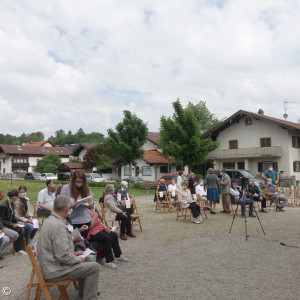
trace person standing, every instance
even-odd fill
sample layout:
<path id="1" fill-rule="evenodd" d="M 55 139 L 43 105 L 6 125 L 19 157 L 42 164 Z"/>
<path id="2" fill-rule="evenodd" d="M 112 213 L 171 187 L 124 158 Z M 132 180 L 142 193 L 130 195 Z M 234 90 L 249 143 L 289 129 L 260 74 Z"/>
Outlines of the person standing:
<path id="1" fill-rule="evenodd" d="M 182 175 L 183 175 L 183 171 L 179 171 L 178 173 L 177 180 L 177 188 L 179 192 L 182 188 L 182 184 L 183 180 Z"/>
<path id="2" fill-rule="evenodd" d="M 188 188 L 191 192 L 192 195 L 196 194 L 195 189 L 195 185 L 194 187 L 195 183 L 195 179 L 194 181 L 195 177 L 195 174 L 193 173 L 191 173 L 190 176 L 188 183 Z"/>
<path id="3" fill-rule="evenodd" d="M 272 179 L 272 184 L 275 185 L 275 184 L 277 185 L 279 181 L 279 174 L 275 171 L 273 170 L 273 166 L 269 166 L 269 170 L 265 172 L 260 176 L 267 181 L 268 178 Z"/>
<path id="4" fill-rule="evenodd" d="M 231 184 L 231 180 L 225 169 L 221 169 L 221 171 L 220 173 L 222 177 L 221 178 L 219 183 L 220 183 L 221 190 L 222 200 L 223 211 L 220 212 L 225 213 L 230 213 L 229 201 L 228 197 L 230 190 Z"/>
<path id="5" fill-rule="evenodd" d="M 217 175 L 214 174 L 214 170 L 213 168 L 209 168 L 208 170 L 209 174 L 205 176 L 205 185 L 207 188 L 207 200 L 210 201 L 210 213 L 212 214 L 216 214 L 215 210 L 216 206 L 216 203 L 219 202 L 219 183 Z"/>
<path id="6" fill-rule="evenodd" d="M 100 265 L 95 262 L 85 262 L 85 258 L 76 256 L 74 252 L 74 246 L 72 238 L 68 231 L 66 224 L 66 217 L 70 209 L 71 203 L 70 197 L 60 195 L 55 198 L 53 208 L 54 210 L 51 214 L 45 221 L 41 229 L 38 246 L 39 265 L 43 276 L 46 281 L 55 282 L 70 279 L 78 279 L 78 299 L 91 300 L 95 300 L 97 296 L 99 279 Z"/>

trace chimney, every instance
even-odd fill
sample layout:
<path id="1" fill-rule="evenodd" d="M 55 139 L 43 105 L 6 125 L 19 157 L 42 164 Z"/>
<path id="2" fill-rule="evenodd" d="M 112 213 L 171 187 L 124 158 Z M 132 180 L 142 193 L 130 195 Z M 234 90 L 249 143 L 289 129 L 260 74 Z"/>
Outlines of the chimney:
<path id="1" fill-rule="evenodd" d="M 261 109 L 259 109 L 258 114 L 260 114 L 264 115 L 264 111 Z"/>

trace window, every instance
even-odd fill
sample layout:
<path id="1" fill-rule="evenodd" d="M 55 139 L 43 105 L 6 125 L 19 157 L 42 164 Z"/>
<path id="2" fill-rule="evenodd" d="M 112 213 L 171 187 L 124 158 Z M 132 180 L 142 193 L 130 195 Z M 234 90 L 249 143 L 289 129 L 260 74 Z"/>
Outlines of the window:
<path id="1" fill-rule="evenodd" d="M 223 162 L 223 168 L 228 169 L 234 169 L 235 167 L 235 162 Z"/>
<path id="2" fill-rule="evenodd" d="M 300 161 L 294 161 L 293 164 L 293 171 L 296 172 L 300 172 Z"/>
<path id="3" fill-rule="evenodd" d="M 152 168 L 147 166 L 143 166 L 142 169 L 142 175 L 145 176 L 151 176 L 152 174 Z"/>
<path id="4" fill-rule="evenodd" d="M 263 147 L 271 147 L 271 138 L 261 138 L 260 141 L 260 146 Z"/>
<path id="5" fill-rule="evenodd" d="M 251 117 L 247 117 L 246 119 L 245 117 L 245 125 L 247 126 L 248 125 L 252 125 L 252 118 Z"/>
<path id="6" fill-rule="evenodd" d="M 3 164 L 5 164 L 6 160 L 4 158 L 3 160 Z M 5 173 L 4 171 L 3 173 Z M 5 169 L 4 168 L 4 170 L 5 170 Z"/>
<path id="7" fill-rule="evenodd" d="M 169 173 L 168 168 L 168 166 L 160 166 L 160 173 Z"/>
<path id="8" fill-rule="evenodd" d="M 230 140 L 229 143 L 229 149 L 238 149 L 238 141 L 236 140 Z"/>
<path id="9" fill-rule="evenodd" d="M 300 137 L 294 136 L 292 136 L 292 147 L 296 148 L 300 148 Z"/>
<path id="10" fill-rule="evenodd" d="M 267 171 L 270 166 L 273 166 L 273 168 L 277 173 L 278 171 L 278 162 L 273 162 L 268 161 L 264 162 L 258 162 L 258 172 L 263 172 Z"/>
<path id="11" fill-rule="evenodd" d="M 238 169 L 245 169 L 245 163 L 243 162 L 238 162 Z"/>
<path id="12" fill-rule="evenodd" d="M 124 168 L 124 176 L 129 176 L 129 167 L 127 166 L 125 167 Z"/>
<path id="13" fill-rule="evenodd" d="M 176 165 L 176 170 L 177 172 L 183 170 L 183 169 L 182 165 Z"/>

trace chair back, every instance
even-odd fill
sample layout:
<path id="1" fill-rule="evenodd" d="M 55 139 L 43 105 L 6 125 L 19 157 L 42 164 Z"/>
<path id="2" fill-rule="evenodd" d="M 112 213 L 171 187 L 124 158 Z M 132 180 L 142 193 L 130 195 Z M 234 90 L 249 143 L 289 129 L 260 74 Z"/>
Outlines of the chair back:
<path id="1" fill-rule="evenodd" d="M 37 219 L 38 219 L 37 210 L 36 202 L 34 201 L 32 201 L 33 211 L 33 217 Z"/>

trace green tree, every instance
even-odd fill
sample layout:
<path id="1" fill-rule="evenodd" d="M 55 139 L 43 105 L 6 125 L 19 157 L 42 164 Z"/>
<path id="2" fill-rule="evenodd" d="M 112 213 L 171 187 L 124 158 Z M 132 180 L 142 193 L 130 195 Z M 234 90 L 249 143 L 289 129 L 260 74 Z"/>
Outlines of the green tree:
<path id="1" fill-rule="evenodd" d="M 43 173 L 47 172 L 56 173 L 57 171 L 58 166 L 62 163 L 60 158 L 58 154 L 54 153 L 48 153 L 41 159 L 38 162 L 35 170 L 38 172 Z"/>
<path id="2" fill-rule="evenodd" d="M 109 146 L 116 150 L 116 152 L 121 159 L 124 166 L 129 165 L 129 183 L 131 179 L 131 167 L 136 164 L 136 160 L 142 158 L 144 151 L 142 147 L 146 141 L 148 131 L 147 124 L 145 123 L 134 114 L 129 111 L 125 110 L 123 112 L 124 116 L 123 121 L 117 124 L 116 131 L 109 129 L 108 134 L 109 137 L 108 142 Z"/>
<path id="3" fill-rule="evenodd" d="M 190 107 L 184 108 L 182 106 L 179 99 L 173 102 L 174 113 L 172 117 L 161 116 L 160 139 L 160 147 L 164 155 L 169 155 L 175 160 L 177 164 L 186 165 L 195 173 L 199 173 L 203 165 L 206 161 L 206 157 L 209 152 L 217 148 L 218 144 L 217 142 L 213 141 L 209 138 L 202 140 L 200 139 L 201 133 L 199 121 L 197 119 L 195 114 Z"/>

